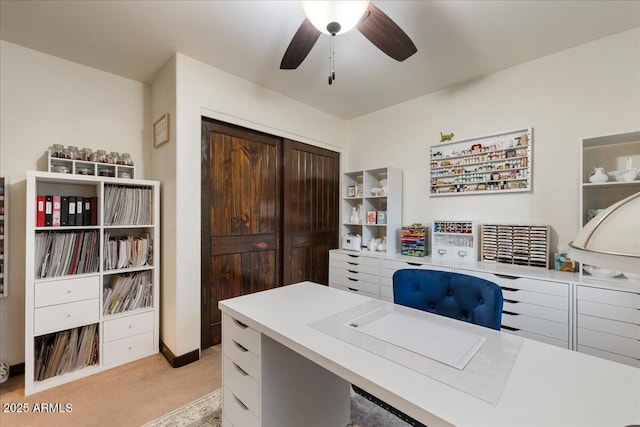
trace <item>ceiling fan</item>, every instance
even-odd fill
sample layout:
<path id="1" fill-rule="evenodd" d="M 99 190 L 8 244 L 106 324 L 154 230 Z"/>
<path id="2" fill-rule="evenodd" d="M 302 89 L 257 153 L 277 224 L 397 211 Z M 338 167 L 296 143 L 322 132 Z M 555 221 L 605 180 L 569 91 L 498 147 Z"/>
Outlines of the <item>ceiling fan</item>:
<path id="1" fill-rule="evenodd" d="M 396 23 L 377 7 L 368 1 L 301 1 L 305 18 L 292 39 L 284 54 L 279 69 L 296 69 L 305 59 L 322 33 L 331 35 L 331 47 L 329 85 L 335 80 L 334 59 L 334 39 L 336 35 L 345 33 L 354 27 L 381 51 L 398 61 L 403 61 L 417 52 L 417 48 L 408 36 Z"/>

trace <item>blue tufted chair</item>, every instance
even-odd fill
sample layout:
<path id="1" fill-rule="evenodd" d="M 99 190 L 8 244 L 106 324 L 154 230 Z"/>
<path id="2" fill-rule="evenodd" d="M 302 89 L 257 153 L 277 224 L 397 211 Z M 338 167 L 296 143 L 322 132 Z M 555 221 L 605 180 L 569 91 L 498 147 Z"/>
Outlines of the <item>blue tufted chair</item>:
<path id="1" fill-rule="evenodd" d="M 502 290 L 497 284 L 480 278 L 458 273 L 419 269 L 403 269 L 395 272 L 393 276 L 393 283 L 394 303 L 460 320 L 494 329 L 500 330 L 503 301 Z M 353 384 L 354 391 L 367 399 L 399 417 L 411 426 L 424 427 L 423 424 Z"/>
<path id="2" fill-rule="evenodd" d="M 460 320 L 494 329 L 500 330 L 503 301 L 501 288 L 497 284 L 480 278 L 458 273 L 431 270 L 411 269 L 403 269 L 395 272 L 393 278 L 394 303 Z"/>

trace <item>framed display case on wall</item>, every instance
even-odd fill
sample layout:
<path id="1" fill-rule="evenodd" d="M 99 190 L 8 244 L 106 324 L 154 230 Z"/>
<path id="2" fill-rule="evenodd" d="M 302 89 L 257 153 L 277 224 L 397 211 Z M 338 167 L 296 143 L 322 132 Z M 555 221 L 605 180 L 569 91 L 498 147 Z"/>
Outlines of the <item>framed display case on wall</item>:
<path id="1" fill-rule="evenodd" d="M 531 162 L 533 138 L 533 128 L 526 128 L 459 141 L 442 143 L 430 146 L 430 196 L 439 196 L 469 194 L 478 194 L 532 191 L 532 166 Z"/>

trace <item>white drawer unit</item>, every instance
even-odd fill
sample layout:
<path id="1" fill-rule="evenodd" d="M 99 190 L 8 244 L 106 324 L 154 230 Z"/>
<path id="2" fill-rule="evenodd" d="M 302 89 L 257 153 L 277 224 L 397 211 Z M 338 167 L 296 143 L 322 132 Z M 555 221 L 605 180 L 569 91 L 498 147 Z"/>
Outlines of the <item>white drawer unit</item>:
<path id="1" fill-rule="evenodd" d="M 67 277 L 36 282 L 34 292 L 34 307 L 38 308 L 42 307 L 89 299 L 98 299 L 100 295 L 100 277 L 96 275 L 94 276 Z"/>
<path id="2" fill-rule="evenodd" d="M 482 272 L 461 269 L 457 272 L 481 278 L 496 283 L 502 288 L 504 300 L 503 304 L 502 329 L 507 332 L 566 348 L 571 348 L 570 307 L 570 287 L 568 283 Z"/>
<path id="3" fill-rule="evenodd" d="M 369 297 L 380 298 L 380 262 L 378 258 L 364 255 L 335 252 L 330 252 L 329 285 L 333 287 L 348 291 L 362 293 Z"/>
<path id="4" fill-rule="evenodd" d="M 577 350 L 634 366 L 640 366 L 640 293 L 627 291 L 592 287 L 578 284 L 576 299 Z"/>
<path id="5" fill-rule="evenodd" d="M 261 337 L 259 332 L 224 312 L 222 325 L 223 331 L 222 337 L 223 353 L 222 371 L 224 392 L 223 401 L 224 425 L 239 426 L 258 426 L 260 417 Z"/>
<path id="6" fill-rule="evenodd" d="M 420 269 L 444 271 L 453 271 L 453 268 L 439 265 L 429 264 L 421 262 L 384 259 L 381 262 L 381 286 L 380 291 L 382 300 L 393 302 L 393 275 L 397 270 L 404 269 Z"/>
<path id="7" fill-rule="evenodd" d="M 87 324 L 99 322 L 99 299 L 92 299 L 38 308 L 34 310 L 34 335 L 38 335 L 55 331 L 68 329 Z"/>
<path id="8" fill-rule="evenodd" d="M 154 335 L 153 331 L 148 331 L 143 333 L 104 343 L 103 348 L 103 365 L 108 366 L 113 366 L 125 363 L 147 356 L 157 353 L 157 346 L 154 345 Z"/>
<path id="9" fill-rule="evenodd" d="M 149 312 L 108 320 L 104 322 L 103 339 L 105 343 L 119 339 L 139 334 L 153 330 L 154 320 L 154 313 L 150 310 Z"/>

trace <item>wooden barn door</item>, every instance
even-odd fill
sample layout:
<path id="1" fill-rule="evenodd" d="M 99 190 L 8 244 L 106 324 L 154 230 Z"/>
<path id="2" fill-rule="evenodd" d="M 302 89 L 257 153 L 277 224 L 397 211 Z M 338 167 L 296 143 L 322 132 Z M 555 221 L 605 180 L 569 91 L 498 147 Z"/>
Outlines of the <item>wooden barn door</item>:
<path id="1" fill-rule="evenodd" d="M 339 231 L 339 153 L 202 118 L 202 185 L 201 290 L 201 349 L 220 343 L 221 337 L 221 316 L 218 306 L 219 300 L 306 280 L 328 284 L 328 251 L 338 247 Z"/>
<path id="2" fill-rule="evenodd" d="M 338 247 L 339 207 L 339 153 L 288 140 L 284 140 L 284 191 L 283 262 L 283 275 L 284 285 L 309 280 L 328 285 L 328 272 L 329 250 Z"/>
<path id="3" fill-rule="evenodd" d="M 217 306 L 219 300 L 275 287 L 281 282 L 280 235 L 281 163 L 279 159 L 279 138 L 203 120 L 202 129 L 202 187 L 202 320 L 201 343 L 203 349 L 221 342 L 221 314 Z"/>

